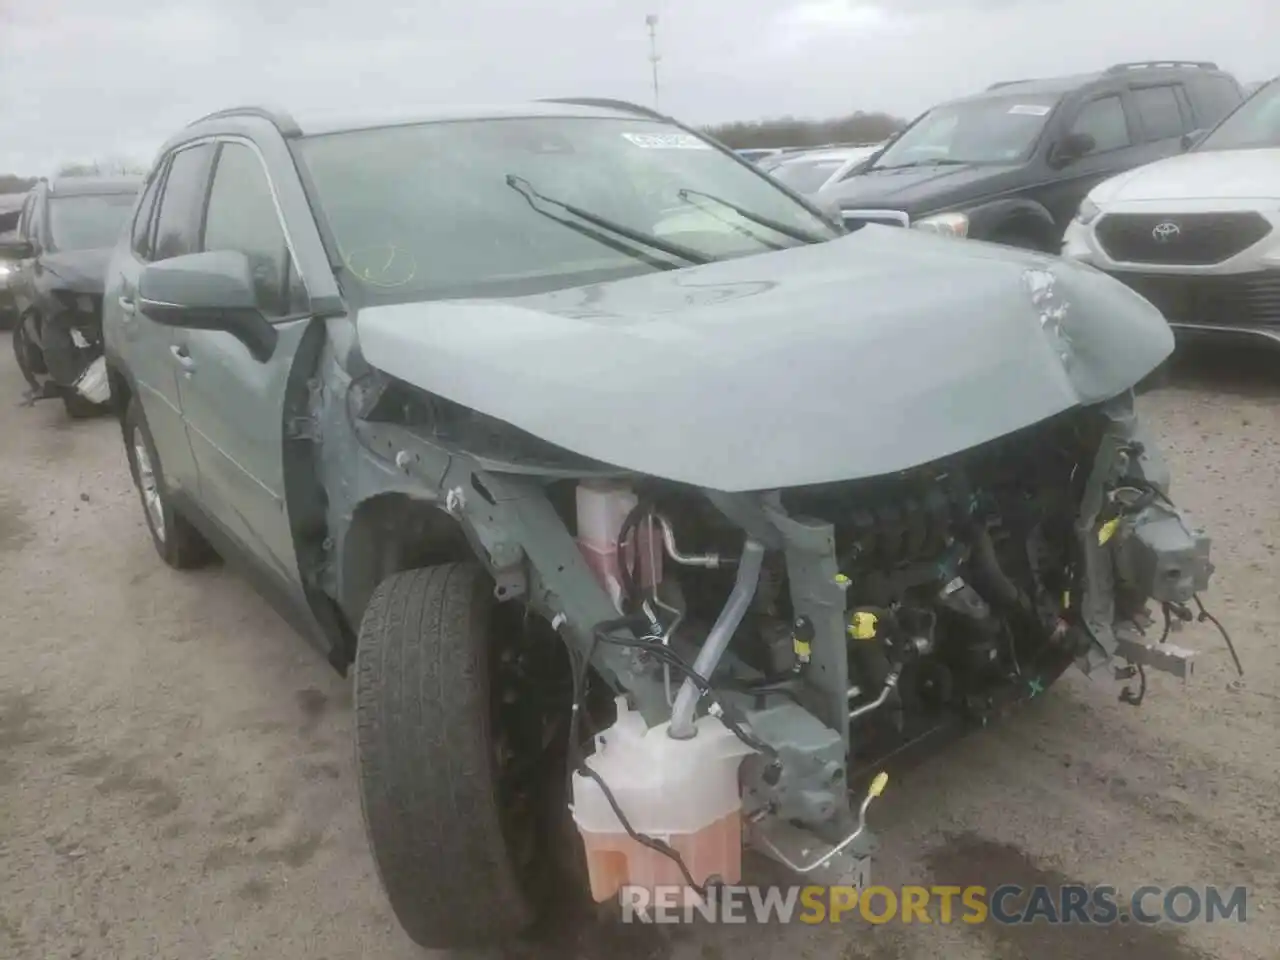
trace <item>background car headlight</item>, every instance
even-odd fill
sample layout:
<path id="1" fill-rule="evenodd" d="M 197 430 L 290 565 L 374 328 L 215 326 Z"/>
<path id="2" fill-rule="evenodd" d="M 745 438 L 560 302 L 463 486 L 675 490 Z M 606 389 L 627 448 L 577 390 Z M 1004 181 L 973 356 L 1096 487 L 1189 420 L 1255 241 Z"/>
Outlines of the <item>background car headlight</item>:
<path id="1" fill-rule="evenodd" d="M 912 228 L 943 235 L 961 238 L 967 237 L 969 225 L 969 218 L 963 213 L 954 212 L 932 215 L 912 223 Z"/>
<path id="2" fill-rule="evenodd" d="M 1092 201 L 1087 197 L 1081 202 L 1075 218 L 1081 225 L 1087 225 L 1097 218 L 1101 212 L 1100 208 Z"/>
<path id="3" fill-rule="evenodd" d="M 12 271 L 12 269 L 7 263 L 0 263 L 0 283 L 4 282 L 8 277 Z"/>

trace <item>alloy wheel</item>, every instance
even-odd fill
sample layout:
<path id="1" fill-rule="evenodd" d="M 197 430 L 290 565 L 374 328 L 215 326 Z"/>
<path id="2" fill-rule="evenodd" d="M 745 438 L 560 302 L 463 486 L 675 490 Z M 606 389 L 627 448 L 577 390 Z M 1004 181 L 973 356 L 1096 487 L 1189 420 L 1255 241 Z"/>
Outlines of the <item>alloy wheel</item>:
<path id="1" fill-rule="evenodd" d="M 145 442 L 140 431 L 135 429 L 133 439 L 133 448 L 138 477 L 138 485 L 141 492 L 148 523 L 154 535 L 161 543 L 165 543 L 164 505 L 157 477 Z"/>

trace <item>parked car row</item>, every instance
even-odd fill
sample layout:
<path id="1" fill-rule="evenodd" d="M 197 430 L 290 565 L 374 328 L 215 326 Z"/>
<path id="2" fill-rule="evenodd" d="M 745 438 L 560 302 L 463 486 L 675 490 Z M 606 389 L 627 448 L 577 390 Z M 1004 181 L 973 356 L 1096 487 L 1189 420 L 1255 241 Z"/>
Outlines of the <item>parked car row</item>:
<path id="1" fill-rule="evenodd" d="M 1223 120 L 1245 97 L 1236 79 L 1210 62 L 1162 62 L 1123 63 L 1091 75 L 1001 82 L 982 92 L 936 106 L 922 114 L 897 135 L 859 174 L 823 190 L 823 200 L 839 207 L 850 226 L 873 223 L 907 226 L 1046 252 L 1058 252 L 1067 227 L 1090 189 L 1118 173 L 1185 151 L 1199 135 Z"/>
<path id="2" fill-rule="evenodd" d="M 1065 233 L 1062 255 L 1092 265 L 1123 281 L 1160 308 L 1180 336 L 1224 338 L 1280 342 L 1280 80 L 1256 89 L 1247 102 L 1182 155 L 1171 157 L 1109 179 L 1091 189 Z"/>
<path id="3" fill-rule="evenodd" d="M 16 310 L 11 287 L 16 271 L 16 265 L 0 256 L 0 330 L 11 329 L 16 321 Z M 8 195 L 0 194 L 0 245 L 15 239 L 17 226 L 21 211 L 22 195 Z"/>
<path id="4" fill-rule="evenodd" d="M 13 354 L 34 398 L 60 398 L 71 417 L 86 417 L 102 412 L 110 397 L 102 346 L 102 303 L 104 279 L 111 250 L 133 208 L 140 183 L 140 178 L 67 177 L 39 181 L 24 199 L 13 237 L 0 242 L 0 260 L 7 264 L 7 290 L 15 318 L 12 337 Z"/>
<path id="5" fill-rule="evenodd" d="M 1180 336 L 1280 339 L 1280 80 L 1252 86 L 1248 94 L 1231 74 L 1201 60 L 1123 63 L 1091 75 L 1005 82 L 929 109 L 869 157 L 857 151 L 791 151 L 757 162 L 776 179 L 839 215 L 853 231 L 872 224 L 903 227 L 1067 256 L 1110 273 L 1157 305 Z"/>

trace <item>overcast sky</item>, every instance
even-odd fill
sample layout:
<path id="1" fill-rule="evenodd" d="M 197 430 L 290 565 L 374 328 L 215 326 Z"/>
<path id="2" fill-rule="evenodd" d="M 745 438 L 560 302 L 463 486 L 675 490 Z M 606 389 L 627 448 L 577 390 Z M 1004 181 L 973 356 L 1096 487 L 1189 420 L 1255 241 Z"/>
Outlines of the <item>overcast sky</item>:
<path id="1" fill-rule="evenodd" d="M 164 136 L 204 112 L 243 102 L 276 102 L 292 107 L 380 108 L 435 101 L 485 103 L 570 94 L 612 96 L 652 103 L 645 14 L 659 14 L 661 108 L 695 123 L 782 115 L 831 116 L 863 108 L 910 115 L 936 101 L 1003 79 L 1091 70 L 1121 60 L 1179 57 L 1216 60 L 1247 82 L 1280 73 L 1280 3 L 1275 0 L 456 0 L 307 0 L 0 0 L 0 172 L 50 173 L 59 163 L 113 154 L 149 161 Z"/>

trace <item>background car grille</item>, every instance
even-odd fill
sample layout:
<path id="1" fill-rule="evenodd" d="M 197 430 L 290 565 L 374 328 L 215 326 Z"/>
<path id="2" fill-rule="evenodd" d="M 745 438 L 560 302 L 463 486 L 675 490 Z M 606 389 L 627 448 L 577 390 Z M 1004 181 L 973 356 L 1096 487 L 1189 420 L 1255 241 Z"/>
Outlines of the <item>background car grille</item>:
<path id="1" fill-rule="evenodd" d="M 1280 270 L 1233 275 L 1193 277 L 1185 276 L 1117 273 L 1111 274 L 1145 297 L 1158 307 L 1169 322 L 1232 326 L 1269 325 L 1280 326 Z"/>
<path id="2" fill-rule="evenodd" d="M 1271 224 L 1256 211 L 1183 214 L 1108 214 L 1098 221 L 1095 231 L 1099 243 L 1112 259 L 1121 262 L 1196 265 L 1204 265 L 1222 262 L 1255 244 L 1271 232 Z M 1166 228 L 1162 239 L 1162 227 Z"/>

